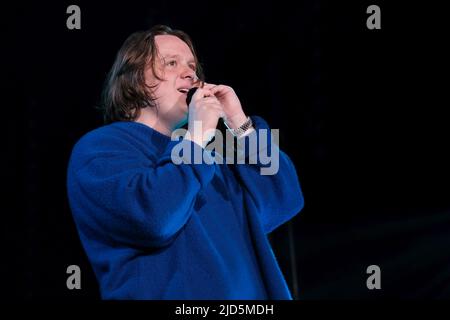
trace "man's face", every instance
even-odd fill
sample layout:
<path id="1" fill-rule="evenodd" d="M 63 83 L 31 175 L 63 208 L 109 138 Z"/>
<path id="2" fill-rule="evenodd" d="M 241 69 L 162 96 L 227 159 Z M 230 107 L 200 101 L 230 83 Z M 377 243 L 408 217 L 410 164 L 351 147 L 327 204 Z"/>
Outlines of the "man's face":
<path id="1" fill-rule="evenodd" d="M 196 66 L 194 57 L 190 49 L 187 44 L 176 36 L 168 35 L 159 35 L 155 37 L 155 43 L 157 47 L 158 55 L 155 59 L 155 68 L 159 76 L 163 81 L 156 79 L 150 65 L 145 72 L 145 80 L 148 85 L 159 85 L 154 89 L 154 93 L 158 110 L 158 118 L 169 126 L 178 127 L 186 123 L 188 112 L 188 107 L 186 103 L 187 91 L 193 86 L 196 79 L 196 73 L 195 75 Z"/>

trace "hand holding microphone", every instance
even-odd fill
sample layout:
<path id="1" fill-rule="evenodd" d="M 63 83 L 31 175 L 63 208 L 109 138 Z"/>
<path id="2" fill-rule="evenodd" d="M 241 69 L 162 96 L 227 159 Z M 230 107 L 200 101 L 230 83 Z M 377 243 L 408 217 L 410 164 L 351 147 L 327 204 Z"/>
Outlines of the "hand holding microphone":
<path id="1" fill-rule="evenodd" d="M 194 87 L 190 89 L 187 95 L 186 101 L 189 107 L 188 124 L 188 131 L 190 135 L 189 139 L 203 147 L 205 147 L 209 141 L 213 138 L 219 119 L 225 117 L 223 106 L 210 89 Z"/>

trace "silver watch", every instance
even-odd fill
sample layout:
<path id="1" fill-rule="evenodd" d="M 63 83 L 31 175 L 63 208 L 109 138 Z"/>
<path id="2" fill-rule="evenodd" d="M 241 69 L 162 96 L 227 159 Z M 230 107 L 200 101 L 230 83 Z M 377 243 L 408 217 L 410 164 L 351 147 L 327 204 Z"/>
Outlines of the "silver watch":
<path id="1" fill-rule="evenodd" d="M 252 127 L 253 123 L 250 117 L 248 116 L 246 121 L 239 127 L 236 129 L 231 129 L 225 120 L 224 122 L 228 129 L 232 132 L 234 136 L 238 138 L 242 136 L 248 129 Z"/>

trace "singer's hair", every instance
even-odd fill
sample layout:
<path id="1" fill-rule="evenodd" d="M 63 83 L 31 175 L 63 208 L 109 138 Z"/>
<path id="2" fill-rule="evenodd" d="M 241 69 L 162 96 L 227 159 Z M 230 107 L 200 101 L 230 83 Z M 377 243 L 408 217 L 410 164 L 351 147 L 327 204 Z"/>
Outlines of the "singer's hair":
<path id="1" fill-rule="evenodd" d="M 199 80 L 204 81 L 204 75 L 196 54 L 191 38 L 184 31 L 172 29 L 165 25 L 157 25 L 147 30 L 136 32 L 130 35 L 125 41 L 117 54 L 114 62 L 105 82 L 101 98 L 100 108 L 103 113 L 104 122 L 107 124 L 117 121 L 134 121 L 140 114 L 140 109 L 147 107 L 156 107 L 155 98 L 152 92 L 156 86 L 150 86 L 145 83 L 145 72 L 146 68 L 151 67 L 154 75 L 158 80 L 162 80 L 156 72 L 156 65 L 155 58 L 158 54 L 155 42 L 155 36 L 160 35 L 172 35 L 177 37 L 186 43 L 192 52 L 196 63 L 196 74 Z"/>

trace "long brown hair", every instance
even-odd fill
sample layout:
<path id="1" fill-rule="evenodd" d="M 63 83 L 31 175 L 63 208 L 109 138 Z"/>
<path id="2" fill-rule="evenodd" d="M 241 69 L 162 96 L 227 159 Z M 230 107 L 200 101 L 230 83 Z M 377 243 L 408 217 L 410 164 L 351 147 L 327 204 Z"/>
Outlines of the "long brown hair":
<path id="1" fill-rule="evenodd" d="M 155 58 L 158 54 L 155 42 L 155 36 L 160 35 L 171 35 L 176 36 L 186 43 L 192 51 L 196 64 L 196 73 L 199 80 L 203 81 L 204 77 L 202 69 L 199 62 L 192 42 L 189 36 L 184 31 L 172 29 L 165 25 L 157 25 L 147 30 L 136 32 L 130 35 L 125 41 L 117 54 L 115 61 L 107 77 L 102 94 L 101 103 L 100 107 L 103 113 L 105 123 L 109 123 L 117 121 L 133 121 L 140 115 L 140 109 L 147 107 L 155 107 L 155 99 L 152 93 L 154 87 L 148 86 L 145 82 L 145 70 L 150 65 L 154 74 L 157 79 L 162 80 L 155 71 L 156 65 Z"/>

